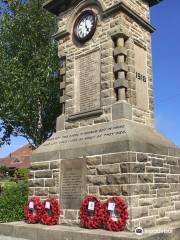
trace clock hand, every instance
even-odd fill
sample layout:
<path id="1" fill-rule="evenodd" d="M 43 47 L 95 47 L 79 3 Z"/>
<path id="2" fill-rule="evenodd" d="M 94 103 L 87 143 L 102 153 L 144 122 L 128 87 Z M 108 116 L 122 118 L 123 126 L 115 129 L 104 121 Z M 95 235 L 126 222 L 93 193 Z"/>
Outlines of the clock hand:
<path id="1" fill-rule="evenodd" d="M 88 28 L 87 23 L 85 23 L 85 28 L 86 26 L 87 31 L 89 31 L 89 26 Z"/>

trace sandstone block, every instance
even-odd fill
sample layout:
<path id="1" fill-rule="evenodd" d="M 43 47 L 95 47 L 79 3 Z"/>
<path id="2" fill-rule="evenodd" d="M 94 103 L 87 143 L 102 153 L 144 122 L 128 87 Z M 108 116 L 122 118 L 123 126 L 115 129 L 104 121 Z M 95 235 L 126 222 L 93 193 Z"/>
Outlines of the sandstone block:
<path id="1" fill-rule="evenodd" d="M 170 191 L 173 192 L 180 192 L 180 183 L 176 183 L 178 184 L 170 184 Z"/>
<path id="2" fill-rule="evenodd" d="M 142 162 L 147 162 L 148 160 L 148 156 L 147 155 L 142 153 L 138 153 L 137 156 L 137 161 Z"/>
<path id="3" fill-rule="evenodd" d="M 59 161 L 54 161 L 50 162 L 50 169 L 59 169 L 60 166 Z"/>
<path id="4" fill-rule="evenodd" d="M 155 200 L 152 198 L 143 198 L 145 199 L 140 199 L 139 201 L 139 205 L 142 206 L 148 206 L 153 205 L 153 204 Z"/>
<path id="5" fill-rule="evenodd" d="M 88 166 L 97 165 L 101 164 L 101 157 L 99 156 L 95 156 L 91 157 L 87 157 L 87 164 Z"/>
<path id="6" fill-rule="evenodd" d="M 164 188 L 161 188 L 156 190 L 157 192 L 157 196 L 160 197 L 164 197 L 168 194 L 170 193 L 170 189 L 168 188 L 162 189 Z"/>
<path id="7" fill-rule="evenodd" d="M 155 177 L 155 179 L 154 177 L 155 183 L 166 183 L 167 181 L 167 179 L 163 177 L 157 177 L 159 178 Z"/>
<path id="8" fill-rule="evenodd" d="M 163 183 L 158 183 L 160 184 L 157 183 L 151 186 L 152 190 L 153 189 L 168 188 L 169 188 L 169 184 Z"/>
<path id="9" fill-rule="evenodd" d="M 126 196 L 130 196 L 143 194 L 149 194 L 149 186 L 145 184 L 141 184 L 137 185 L 137 184 L 135 185 L 125 185 L 121 186 L 121 189 L 122 195 Z"/>
<path id="10" fill-rule="evenodd" d="M 169 173 L 170 171 L 170 169 L 168 168 L 160 168 L 160 173 Z"/>
<path id="11" fill-rule="evenodd" d="M 170 183 L 178 183 L 179 181 L 179 177 L 176 175 L 168 175 L 167 178 L 167 182 Z"/>
<path id="12" fill-rule="evenodd" d="M 49 162 L 41 162 L 39 163 L 32 163 L 31 168 L 33 170 L 42 170 L 49 169 Z"/>
<path id="13" fill-rule="evenodd" d="M 138 218 L 139 218 L 143 217 L 148 216 L 148 208 L 146 207 L 138 207 L 130 209 L 129 210 L 129 214 L 133 219 Z"/>
<path id="14" fill-rule="evenodd" d="M 117 153 L 113 154 L 103 155 L 102 160 L 102 164 L 110 164 L 123 162 L 127 162 L 128 160 L 128 153 Z"/>
<path id="15" fill-rule="evenodd" d="M 88 190 L 89 188 L 89 194 L 98 194 L 99 190 L 99 187 L 95 186 L 89 186 Z"/>
<path id="16" fill-rule="evenodd" d="M 160 171 L 158 167 L 151 167 L 147 166 L 146 168 L 146 172 L 151 173 L 159 173 Z"/>
<path id="17" fill-rule="evenodd" d="M 35 188 L 35 195 L 38 196 L 47 196 L 48 194 L 48 189 L 46 188 Z"/>
<path id="18" fill-rule="evenodd" d="M 100 175 L 113 174 L 118 173 L 120 172 L 119 165 L 120 164 L 113 164 L 115 165 L 111 165 L 99 166 L 97 169 L 98 174 Z"/>
<path id="19" fill-rule="evenodd" d="M 59 179 L 59 172 L 54 172 L 53 170 L 53 179 Z"/>
<path id="20" fill-rule="evenodd" d="M 108 89 L 112 87 L 112 85 L 110 81 L 105 81 L 107 82 L 103 82 L 101 85 L 101 89 L 103 90 Z"/>
<path id="21" fill-rule="evenodd" d="M 43 179 L 40 179 L 36 180 L 29 180 L 29 187 L 44 187 L 44 180 Z"/>
<path id="22" fill-rule="evenodd" d="M 172 157 L 168 157 L 167 160 L 167 164 L 172 165 L 178 165 L 178 163 L 177 159 Z"/>
<path id="23" fill-rule="evenodd" d="M 125 164 L 120 164 L 121 172 L 124 173 L 141 173 L 145 172 L 145 164 L 141 163 L 126 163 L 128 164 L 123 163 Z"/>
<path id="24" fill-rule="evenodd" d="M 164 218 L 165 217 L 166 209 L 167 208 L 165 208 L 156 209 L 159 211 L 159 217 Z"/>
<path id="25" fill-rule="evenodd" d="M 100 194 L 103 195 L 107 196 L 110 195 L 108 196 L 120 195 L 121 194 L 121 190 L 120 186 L 101 186 L 100 189 Z"/>
<path id="26" fill-rule="evenodd" d="M 150 158 L 150 160 L 152 164 L 152 166 L 163 167 L 163 163 L 164 163 L 162 159 L 154 158 Z"/>
<path id="27" fill-rule="evenodd" d="M 124 175 L 126 174 L 118 174 L 116 175 L 108 175 L 107 178 L 107 183 L 110 184 L 114 185 L 119 184 L 128 184 L 128 183 L 130 184 L 137 183 L 137 176 L 132 174 Z"/>
<path id="28" fill-rule="evenodd" d="M 50 179 L 46 180 L 45 178 L 45 187 L 54 187 L 55 185 L 55 179 Z"/>
<path id="29" fill-rule="evenodd" d="M 96 175 L 97 174 L 97 170 L 95 169 L 88 169 L 87 172 L 88 175 Z"/>
<path id="30" fill-rule="evenodd" d="M 155 225 L 155 216 L 149 216 L 151 217 L 146 217 L 142 219 L 140 219 L 140 226 L 143 228 L 147 228 L 156 226 Z"/>
<path id="31" fill-rule="evenodd" d="M 52 176 L 52 172 L 50 171 L 39 171 L 35 172 L 35 177 L 38 178 L 51 178 Z"/>
<path id="32" fill-rule="evenodd" d="M 141 183 L 153 183 L 153 174 L 139 174 L 138 177 L 138 182 Z"/>
<path id="33" fill-rule="evenodd" d="M 180 167 L 176 166 L 171 166 L 170 169 L 170 173 L 173 174 L 180 174 Z"/>
<path id="34" fill-rule="evenodd" d="M 49 194 L 58 194 L 58 188 L 56 187 L 50 187 L 49 190 Z"/>
<path id="35" fill-rule="evenodd" d="M 153 209 L 149 211 L 149 216 L 158 216 L 159 215 L 158 210 L 159 209 Z"/>
<path id="36" fill-rule="evenodd" d="M 93 184 L 96 185 L 105 185 L 106 183 L 106 176 L 88 176 L 87 178 L 88 182 Z"/>
<path id="37" fill-rule="evenodd" d="M 179 221 L 180 219 L 180 209 L 179 211 L 173 212 L 170 213 L 170 219 L 173 221 Z"/>
<path id="38" fill-rule="evenodd" d="M 159 225 L 166 224 L 171 220 L 167 217 L 162 217 L 164 218 L 160 218 L 156 220 L 156 224 Z"/>
<path id="39" fill-rule="evenodd" d="M 171 205 L 170 200 L 169 198 L 163 198 L 165 197 L 161 198 L 158 198 L 156 204 L 154 204 L 155 209 L 156 208 L 167 207 Z"/>
<path id="40" fill-rule="evenodd" d="M 179 202 L 175 202 L 175 208 L 176 210 L 180 210 L 180 200 Z"/>

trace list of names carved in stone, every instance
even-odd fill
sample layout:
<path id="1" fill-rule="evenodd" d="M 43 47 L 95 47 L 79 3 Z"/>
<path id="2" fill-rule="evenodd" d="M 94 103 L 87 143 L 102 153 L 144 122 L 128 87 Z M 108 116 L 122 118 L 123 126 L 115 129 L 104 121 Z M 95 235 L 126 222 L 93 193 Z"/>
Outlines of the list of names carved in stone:
<path id="1" fill-rule="evenodd" d="M 77 85 L 79 89 L 80 90 L 76 92 L 79 94 L 78 100 L 79 98 L 79 103 L 76 103 L 79 105 L 78 109 L 80 112 L 87 111 L 101 107 L 100 106 L 100 52 L 101 51 L 97 50 L 95 51 L 87 54 L 80 57 L 76 60 L 77 62 L 77 79 L 78 83 Z"/>
<path id="2" fill-rule="evenodd" d="M 81 189 L 81 172 L 77 170 L 66 170 L 65 174 L 64 172 L 63 175 L 62 190 L 63 194 L 62 197 L 63 197 L 62 201 L 65 202 L 70 199 L 71 200 L 75 199 L 79 197 L 79 193 Z"/>
<path id="3" fill-rule="evenodd" d="M 79 208 L 82 200 L 83 188 L 83 171 L 82 164 L 80 160 L 78 160 L 78 162 L 74 160 L 65 160 L 62 167 L 61 186 L 61 202 L 63 209 L 72 209 Z"/>

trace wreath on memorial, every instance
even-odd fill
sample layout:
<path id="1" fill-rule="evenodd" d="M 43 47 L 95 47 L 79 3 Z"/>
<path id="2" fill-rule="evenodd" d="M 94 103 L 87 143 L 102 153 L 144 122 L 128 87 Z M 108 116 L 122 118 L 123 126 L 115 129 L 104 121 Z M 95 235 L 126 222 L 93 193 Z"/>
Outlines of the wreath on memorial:
<path id="1" fill-rule="evenodd" d="M 93 196 L 89 196 L 84 199 L 80 208 L 80 215 L 82 226 L 89 229 L 96 229 L 100 227 L 102 222 L 101 219 L 100 211 L 101 205 L 99 200 L 97 200 L 97 198 Z"/>
<path id="2" fill-rule="evenodd" d="M 105 228 L 106 229 L 110 231 L 121 231 L 125 229 L 127 223 L 128 217 L 128 208 L 121 197 L 113 197 L 109 199 L 103 204 L 103 205 L 100 211 L 101 212 L 102 220 L 103 224 Z"/>
<path id="3" fill-rule="evenodd" d="M 25 221 L 30 224 L 34 224 L 39 222 L 41 218 L 41 202 L 39 197 L 32 197 L 25 205 L 24 211 Z"/>
<path id="4" fill-rule="evenodd" d="M 47 225 L 55 225 L 60 223 L 59 220 L 60 212 L 60 208 L 58 200 L 55 198 L 50 198 L 50 199 L 43 201 L 41 209 L 41 223 Z"/>

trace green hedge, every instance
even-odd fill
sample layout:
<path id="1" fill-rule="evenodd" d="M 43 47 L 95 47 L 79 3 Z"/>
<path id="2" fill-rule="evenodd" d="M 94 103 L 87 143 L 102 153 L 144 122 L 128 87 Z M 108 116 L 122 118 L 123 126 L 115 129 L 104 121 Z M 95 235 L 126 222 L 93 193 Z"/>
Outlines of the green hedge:
<path id="1" fill-rule="evenodd" d="M 0 195 L 0 221 L 1 223 L 6 222 L 10 222 L 23 220 L 24 216 L 24 214 L 23 212 L 25 203 L 28 199 L 28 181 L 22 180 L 23 181 L 14 182 L 10 182 L 5 184 L 2 195 Z"/>

